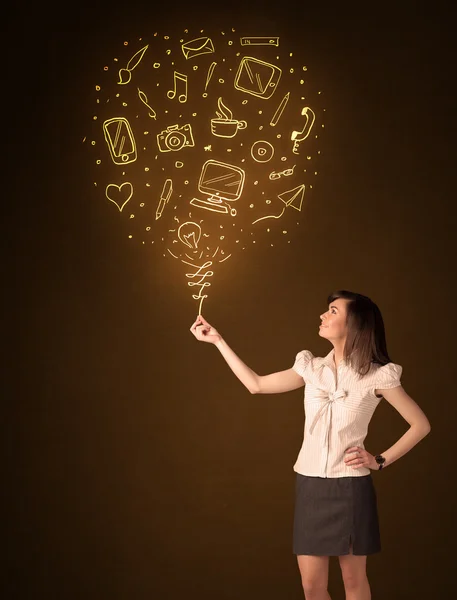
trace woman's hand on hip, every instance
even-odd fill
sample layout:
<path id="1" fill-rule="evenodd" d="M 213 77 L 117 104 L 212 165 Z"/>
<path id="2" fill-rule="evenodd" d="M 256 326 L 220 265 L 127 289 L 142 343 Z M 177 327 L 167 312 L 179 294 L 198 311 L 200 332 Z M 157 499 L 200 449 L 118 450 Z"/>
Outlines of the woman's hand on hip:
<path id="1" fill-rule="evenodd" d="M 344 461 L 346 465 L 353 468 L 357 468 L 364 467 L 374 470 L 378 470 L 379 466 L 376 462 L 374 456 L 361 447 L 356 446 L 348 448 L 345 452 L 345 456 Z"/>

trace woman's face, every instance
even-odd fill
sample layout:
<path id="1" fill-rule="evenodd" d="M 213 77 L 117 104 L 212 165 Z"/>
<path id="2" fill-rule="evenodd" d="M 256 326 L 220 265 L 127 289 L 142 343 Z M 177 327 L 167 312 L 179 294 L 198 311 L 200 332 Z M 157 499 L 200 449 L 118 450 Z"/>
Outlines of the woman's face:
<path id="1" fill-rule="evenodd" d="M 334 340 L 340 340 L 345 338 L 347 334 L 347 327 L 346 323 L 347 315 L 347 308 L 348 300 L 339 298 L 332 302 L 329 306 L 329 310 L 319 316 L 322 322 L 319 328 L 319 335 L 325 339 Z"/>

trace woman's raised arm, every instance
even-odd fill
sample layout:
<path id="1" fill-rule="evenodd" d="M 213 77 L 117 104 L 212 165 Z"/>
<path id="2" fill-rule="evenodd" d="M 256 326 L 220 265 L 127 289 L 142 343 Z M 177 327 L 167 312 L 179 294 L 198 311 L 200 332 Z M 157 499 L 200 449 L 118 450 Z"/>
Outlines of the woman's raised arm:
<path id="1" fill-rule="evenodd" d="M 220 352 L 230 368 L 237 377 L 250 392 L 252 394 L 267 394 L 280 393 L 298 389 L 304 385 L 304 381 L 302 377 L 295 372 L 292 368 L 282 371 L 263 376 L 258 375 L 243 362 L 228 345 L 216 329 L 209 324 L 200 314 L 191 327 L 190 330 L 198 340 L 214 344 Z"/>

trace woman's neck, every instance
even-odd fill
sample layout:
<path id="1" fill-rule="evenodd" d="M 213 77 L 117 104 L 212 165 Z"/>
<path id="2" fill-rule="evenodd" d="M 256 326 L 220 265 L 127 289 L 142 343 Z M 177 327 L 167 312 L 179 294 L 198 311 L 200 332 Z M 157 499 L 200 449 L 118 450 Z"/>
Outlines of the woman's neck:
<path id="1" fill-rule="evenodd" d="M 340 362 L 344 359 L 344 352 L 345 340 L 343 341 L 338 343 L 334 343 L 334 360 L 336 367 L 337 367 Z"/>

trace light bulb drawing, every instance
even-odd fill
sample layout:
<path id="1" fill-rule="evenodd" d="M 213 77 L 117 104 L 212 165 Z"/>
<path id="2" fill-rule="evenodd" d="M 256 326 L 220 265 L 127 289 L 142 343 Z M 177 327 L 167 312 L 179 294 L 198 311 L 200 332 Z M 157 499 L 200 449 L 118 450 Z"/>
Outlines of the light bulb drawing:
<path id="1" fill-rule="evenodd" d="M 312 84 L 312 70 L 287 48 L 287 40 L 273 36 L 238 36 L 234 26 L 229 35 L 221 31 L 194 30 L 174 31 L 142 38 L 134 55 L 125 47 L 114 55 L 123 67 L 119 71 L 106 68 L 97 70 L 95 101 L 84 140 L 91 153 L 96 174 L 91 186 L 113 211 L 127 237 L 144 246 L 145 250 L 172 260 L 182 269 L 183 288 L 201 313 L 211 295 L 212 285 L 224 282 L 218 276 L 224 268 L 234 269 L 242 251 L 261 243 L 274 247 L 293 240 L 293 230 L 305 216 L 303 206 L 312 197 L 322 136 L 310 135 L 318 122 L 323 127 L 322 95 Z M 305 70 L 307 81 L 301 79 Z"/>
<path id="2" fill-rule="evenodd" d="M 178 237 L 183 244 L 190 247 L 191 249 L 196 250 L 198 249 L 198 244 L 200 240 L 201 236 L 201 228 L 199 224 L 194 222 L 189 221 L 180 225 L 178 232 Z"/>

